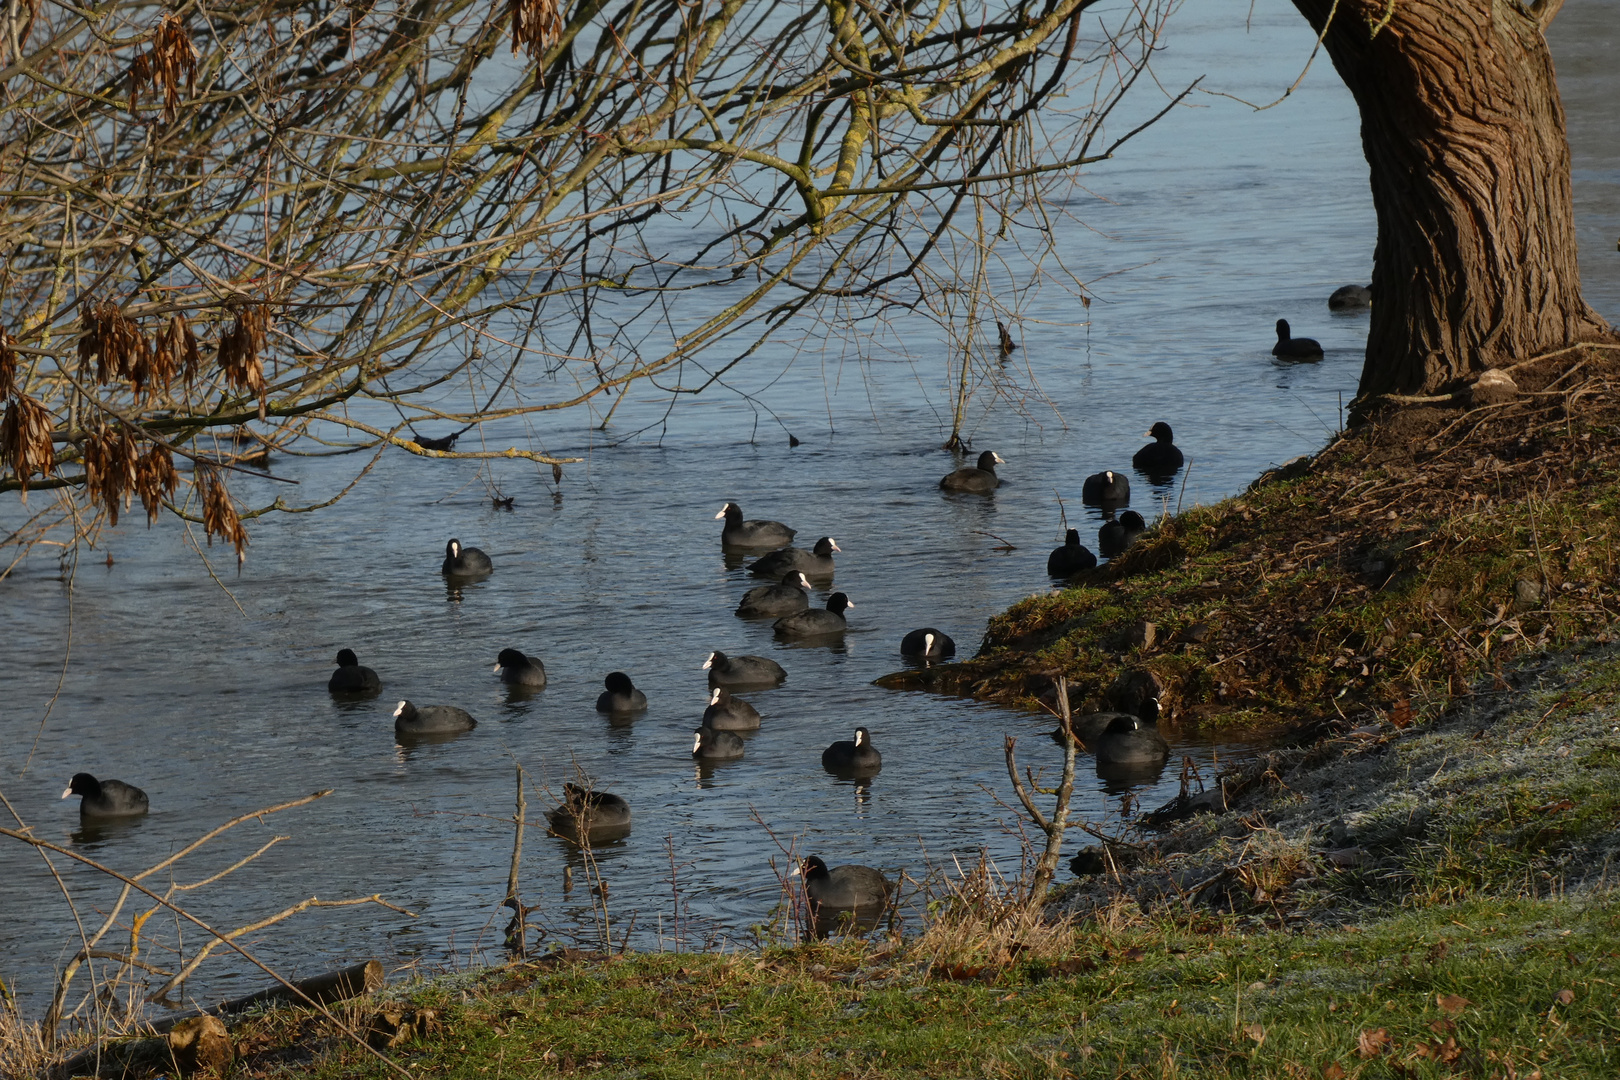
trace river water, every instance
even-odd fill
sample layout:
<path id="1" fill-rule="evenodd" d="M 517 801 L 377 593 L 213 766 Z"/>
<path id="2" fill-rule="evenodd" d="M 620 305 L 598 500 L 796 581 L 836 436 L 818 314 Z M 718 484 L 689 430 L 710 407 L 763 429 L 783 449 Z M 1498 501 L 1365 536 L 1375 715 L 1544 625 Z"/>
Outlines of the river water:
<path id="1" fill-rule="evenodd" d="M 641 387 L 602 433 L 577 416 L 484 429 L 492 448 L 536 437 L 549 452 L 581 456 L 554 492 L 549 472 L 524 463 L 429 462 L 390 452 L 355 494 L 320 514 L 260 519 L 241 575 L 226 551 L 208 551 L 221 586 L 171 527 L 127 523 L 81 563 L 69 589 L 43 548 L 0 588 L 10 631 L 0 749 L 0 788 L 36 834 L 127 872 L 146 866 L 227 818 L 327 787 L 335 793 L 316 804 L 246 825 L 181 864 L 173 881 L 195 882 L 283 833 L 289 837 L 225 882 L 185 896 L 215 926 L 236 926 L 311 896 L 333 899 L 380 893 L 418 918 L 373 908 L 314 911 L 243 940 L 261 958 L 302 975 L 375 954 L 393 965 L 459 965 L 498 945 L 511 825 L 514 764 L 529 770 L 531 821 L 576 770 L 631 801 L 632 834 L 595 852 L 615 933 L 642 947 L 750 941 L 779 901 L 780 843 L 836 864 L 853 860 L 919 877 L 985 850 L 1009 873 L 1018 859 L 1001 738 L 1018 735 L 1024 761 L 1052 768 L 1051 718 L 965 700 L 880 690 L 872 680 L 901 666 L 897 641 L 910 628 L 936 625 L 971 655 L 988 618 L 1022 596 L 1048 589 L 1043 560 L 1062 535 L 1058 494 L 1090 542 L 1097 522 L 1077 507 L 1082 476 L 1127 463 L 1153 420 L 1168 419 L 1192 462 L 1184 484 L 1155 490 L 1135 476 L 1137 510 L 1219 499 L 1331 435 L 1359 374 L 1366 317 L 1329 316 L 1324 299 L 1337 285 L 1369 280 L 1374 227 L 1354 107 L 1323 56 L 1284 105 L 1259 113 L 1225 97 L 1199 96 L 1089 175 L 1070 200 L 1063 256 L 1097 297 L 1089 312 L 1050 293 L 1022 312 L 1018 382 L 1047 396 L 977 397 L 968 434 L 1008 460 L 995 498 L 943 497 L 935 483 L 958 462 L 939 448 L 950 428 L 945 353 L 914 342 L 912 361 L 821 361 L 800 348 L 763 353 L 733 382 L 771 407 L 782 426 L 731 392 L 685 400 L 659 425 L 667 399 Z M 1605 316 L 1620 320 L 1620 141 L 1612 122 L 1617 3 L 1570 4 L 1553 30 L 1570 122 L 1586 295 Z M 841 545 L 836 584 L 856 602 L 841 646 L 787 648 L 731 611 L 754 579 L 721 557 L 715 513 L 725 500 Z M 1261 0 L 1245 28 L 1246 4 L 1191 2 L 1176 16 L 1156 71 L 1167 87 L 1207 73 L 1206 86 L 1255 102 L 1274 100 L 1297 76 L 1313 39 L 1289 4 Z M 41 1008 L 53 970 L 76 945 L 73 919 L 43 862 L 20 844 L 0 846 L 0 979 Z M 688 756 L 707 690 L 701 663 L 711 649 L 773 656 L 790 672 L 784 687 L 750 696 L 766 719 L 740 761 L 700 771 Z M 596 933 L 598 914 L 578 852 L 534 829 L 525 846 L 521 888 L 538 921 L 563 940 Z M 60 790 L 80 770 L 137 783 L 151 795 L 152 813 L 131 825 L 87 835 Z M 397 746 L 389 713 L 402 698 L 468 708 L 479 727 L 448 743 Z M 825 774 L 819 752 L 863 724 L 885 756 L 882 773 L 861 785 Z M 324 690 L 334 652 L 348 646 L 382 675 L 377 701 L 337 704 Z M 551 685 L 528 698 L 509 696 L 489 669 L 508 645 L 544 658 Z M 613 723 L 592 710 L 603 674 L 625 669 L 653 704 L 632 722 Z M 449 536 L 489 551 L 496 574 L 455 593 L 436 571 Z M 306 500 L 334 492 L 354 471 L 351 459 L 278 458 Z M 1280 367 L 1268 354 L 1278 316 L 1327 347 L 1321 364 Z M 194 999 L 237 993 L 265 979 L 223 957 L 187 985 Z M 105 879 L 58 856 L 54 862 L 88 920 L 114 896 Z M 1082 818 L 1118 820 L 1118 796 L 1087 772 L 1075 803 Z M 1255 748 L 1170 735 L 1202 767 Z M 1149 808 L 1176 791 L 1172 770 L 1132 793 Z M 282 492 L 239 482 L 237 496 L 256 504 Z M 517 500 L 510 513 L 490 507 L 489 484 Z M 145 936 L 173 943 L 157 919 Z"/>

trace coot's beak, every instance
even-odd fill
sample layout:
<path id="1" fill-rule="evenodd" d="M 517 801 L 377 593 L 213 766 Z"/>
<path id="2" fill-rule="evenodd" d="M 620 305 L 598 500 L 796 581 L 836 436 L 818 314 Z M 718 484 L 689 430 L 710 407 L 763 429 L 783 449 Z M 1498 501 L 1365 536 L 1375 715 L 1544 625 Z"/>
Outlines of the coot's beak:
<path id="1" fill-rule="evenodd" d="M 833 551 L 842 553 L 842 549 L 836 543 L 836 541 L 832 541 L 831 546 Z"/>
<path id="2" fill-rule="evenodd" d="M 62 794 L 61 798 L 65 799 L 69 797 L 73 794 L 71 784 Z"/>
<path id="3" fill-rule="evenodd" d="M 496 663 L 492 669 L 492 673 L 500 673 L 502 669 L 502 665 L 500 663 Z"/>
<path id="4" fill-rule="evenodd" d="M 852 608 L 857 605 L 851 600 L 846 599 L 846 608 Z"/>
<path id="5" fill-rule="evenodd" d="M 722 508 L 714 517 L 715 520 L 722 519 L 726 516 L 725 508 Z"/>
<path id="6" fill-rule="evenodd" d="M 796 864 L 790 873 L 789 877 L 798 877 L 802 876 L 801 871 L 801 866 Z"/>
<path id="7" fill-rule="evenodd" d="M 713 660 L 712 653 L 711 656 L 705 660 L 700 669 L 707 670 L 712 667 Z"/>

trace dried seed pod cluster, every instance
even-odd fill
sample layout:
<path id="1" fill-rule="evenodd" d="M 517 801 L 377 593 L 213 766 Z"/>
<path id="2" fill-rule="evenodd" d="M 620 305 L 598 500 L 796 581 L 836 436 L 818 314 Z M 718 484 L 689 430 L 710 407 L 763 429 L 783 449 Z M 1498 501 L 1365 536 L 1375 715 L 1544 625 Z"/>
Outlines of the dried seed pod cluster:
<path id="1" fill-rule="evenodd" d="M 19 358 L 14 346 L 16 341 L 9 335 L 0 331 L 0 399 L 11 398 L 15 388 Z"/>
<path id="2" fill-rule="evenodd" d="M 512 50 L 514 54 L 521 48 L 525 48 L 532 59 L 539 60 L 547 48 L 559 39 L 564 25 L 558 0 L 511 0 L 510 11 L 512 30 Z"/>
<path id="3" fill-rule="evenodd" d="M 219 343 L 218 358 L 221 371 L 229 385 L 259 395 L 259 419 L 265 419 L 267 403 L 267 388 L 264 378 L 261 354 L 266 345 L 269 323 L 268 313 L 261 305 L 238 309 L 233 327 L 223 335 Z"/>
<path id="4" fill-rule="evenodd" d="M 126 507 L 136 487 L 136 463 L 139 453 L 137 443 L 128 429 L 122 424 L 109 425 L 104 423 L 83 439 L 81 449 L 86 475 L 85 488 L 91 500 L 105 507 L 113 527 L 117 525 L 121 504 Z"/>
<path id="5" fill-rule="evenodd" d="M 20 482 L 21 491 L 26 494 L 31 474 L 49 475 L 54 465 L 54 449 L 52 437 L 53 419 L 45 405 L 19 392 L 7 405 L 4 417 L 0 421 L 0 460 L 11 467 Z"/>
<path id="6" fill-rule="evenodd" d="M 216 535 L 234 546 L 239 566 L 244 559 L 248 538 L 225 484 L 217 469 L 199 462 L 196 472 L 196 481 L 202 490 L 203 520 L 209 546 Z"/>
<path id="7" fill-rule="evenodd" d="M 95 377 L 98 385 L 106 385 L 115 378 L 129 381 L 137 393 L 141 393 L 149 379 L 152 350 L 138 324 L 113 303 L 104 301 L 98 304 L 86 303 L 81 310 L 82 333 L 77 347 L 81 368 L 88 371 L 91 361 L 95 360 Z"/>
<path id="8" fill-rule="evenodd" d="M 163 91 L 165 116 L 172 121 L 180 98 L 180 82 L 184 77 L 187 93 L 194 91 L 198 53 L 182 21 L 177 15 L 169 14 L 161 19 L 154 31 L 149 52 L 139 55 L 132 61 L 128 70 L 131 112 L 138 111 L 141 89 L 147 85 Z"/>

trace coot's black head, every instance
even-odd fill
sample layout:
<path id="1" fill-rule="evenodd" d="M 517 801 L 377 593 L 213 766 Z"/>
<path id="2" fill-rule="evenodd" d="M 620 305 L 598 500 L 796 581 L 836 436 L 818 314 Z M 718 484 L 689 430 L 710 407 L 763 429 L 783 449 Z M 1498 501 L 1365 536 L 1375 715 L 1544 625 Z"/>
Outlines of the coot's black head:
<path id="1" fill-rule="evenodd" d="M 1144 724 L 1137 716 L 1122 714 L 1109 723 L 1105 733 L 1117 735 L 1127 733 L 1141 728 Z"/>
<path id="2" fill-rule="evenodd" d="M 826 606 L 827 610 L 836 613 L 841 613 L 846 609 L 855 606 L 844 592 L 836 592 L 829 597 Z"/>
<path id="3" fill-rule="evenodd" d="M 1153 424 L 1146 434 L 1162 443 L 1168 444 L 1173 441 L 1173 435 L 1171 427 L 1162 420 Z"/>
<path id="4" fill-rule="evenodd" d="M 841 552 L 841 548 L 836 543 L 832 537 L 828 536 L 818 540 L 812 549 L 813 554 L 822 557 L 827 557 L 836 552 Z"/>
<path id="5" fill-rule="evenodd" d="M 724 518 L 729 526 L 739 525 L 743 519 L 742 512 L 739 506 L 733 502 L 727 502 L 715 516 L 716 519 Z"/>
<path id="6" fill-rule="evenodd" d="M 497 666 L 504 668 L 519 668 L 527 666 L 527 659 L 521 651 L 507 647 L 499 653 L 497 659 Z"/>
<path id="7" fill-rule="evenodd" d="M 816 856 L 809 856 L 802 861 L 799 868 L 799 873 L 804 879 L 808 880 L 814 877 L 824 877 L 829 875 L 829 871 L 824 861 Z"/>
<path id="8" fill-rule="evenodd" d="M 867 746 L 871 745 L 869 730 L 864 727 L 860 727 L 855 730 L 854 737 L 854 742 L 857 747 Z"/>
<path id="9" fill-rule="evenodd" d="M 976 466 L 983 471 L 994 472 L 995 465 L 1005 463 L 1005 459 L 1000 458 L 999 455 L 992 451 L 985 451 L 980 455 Z"/>
<path id="10" fill-rule="evenodd" d="M 607 691 L 618 694 L 628 694 L 634 691 L 633 682 L 627 674 L 621 671 L 616 671 L 608 674 L 603 681 Z"/>
<path id="11" fill-rule="evenodd" d="M 1290 339 L 1291 333 L 1289 323 L 1284 319 L 1279 319 L 1276 323 L 1276 329 L 1278 337 L 1280 341 L 1286 341 Z"/>
<path id="12" fill-rule="evenodd" d="M 1066 546 L 1071 547 L 1077 547 L 1081 545 L 1080 536 L 1077 529 L 1068 529 L 1066 535 Z"/>
<path id="13" fill-rule="evenodd" d="M 712 651 L 709 656 L 702 665 L 702 669 L 706 670 L 713 669 L 722 669 L 726 667 L 729 661 L 725 654 L 719 651 Z"/>
<path id="14" fill-rule="evenodd" d="M 712 692 L 709 701 L 709 705 L 723 705 L 730 702 L 732 698 L 729 692 L 724 687 L 715 687 Z"/>
<path id="15" fill-rule="evenodd" d="M 810 587 L 807 579 L 801 572 L 793 571 L 784 575 L 781 581 L 781 585 L 791 587 L 806 589 Z"/>
<path id="16" fill-rule="evenodd" d="M 352 667 L 359 666 L 359 662 L 355 653 L 351 649 L 345 648 L 340 650 L 336 657 L 336 662 L 339 667 Z"/>
<path id="17" fill-rule="evenodd" d="M 1156 726 L 1160 713 L 1160 705 L 1159 700 L 1155 695 L 1144 700 L 1139 711 L 1140 717 L 1149 724 Z"/>
<path id="18" fill-rule="evenodd" d="M 446 555 L 447 559 L 454 559 L 459 557 L 461 546 L 459 540 L 452 538 L 447 542 L 446 551 Z"/>
<path id="19" fill-rule="evenodd" d="M 397 705 L 393 715 L 397 719 L 402 719 L 408 722 L 416 717 L 417 713 L 417 708 L 407 700 L 401 700 Z"/>
<path id="20" fill-rule="evenodd" d="M 101 784 L 95 777 L 87 773 L 77 773 L 72 776 L 68 789 L 63 793 L 62 798 L 67 798 L 72 795 L 78 795 L 93 798 L 101 794 Z"/>
<path id="21" fill-rule="evenodd" d="M 1118 522 L 1130 530 L 1142 530 L 1146 528 L 1145 521 L 1137 511 L 1128 510 L 1119 515 Z"/>

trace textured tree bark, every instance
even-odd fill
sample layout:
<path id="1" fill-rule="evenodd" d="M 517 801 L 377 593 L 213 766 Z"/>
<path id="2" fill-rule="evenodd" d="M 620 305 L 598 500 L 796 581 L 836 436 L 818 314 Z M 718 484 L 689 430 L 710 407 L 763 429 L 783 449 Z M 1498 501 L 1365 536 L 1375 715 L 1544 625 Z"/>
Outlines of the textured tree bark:
<path id="1" fill-rule="evenodd" d="M 1565 119 L 1539 15 L 1554 4 L 1530 9 L 1508 0 L 1292 0 L 1319 34 L 1327 24 L 1324 46 L 1359 107 L 1378 225 L 1370 332 L 1358 397 L 1389 393 L 1428 393 L 1541 352 L 1585 341 L 1613 341 L 1613 331 L 1583 300 L 1577 265 Z"/>

